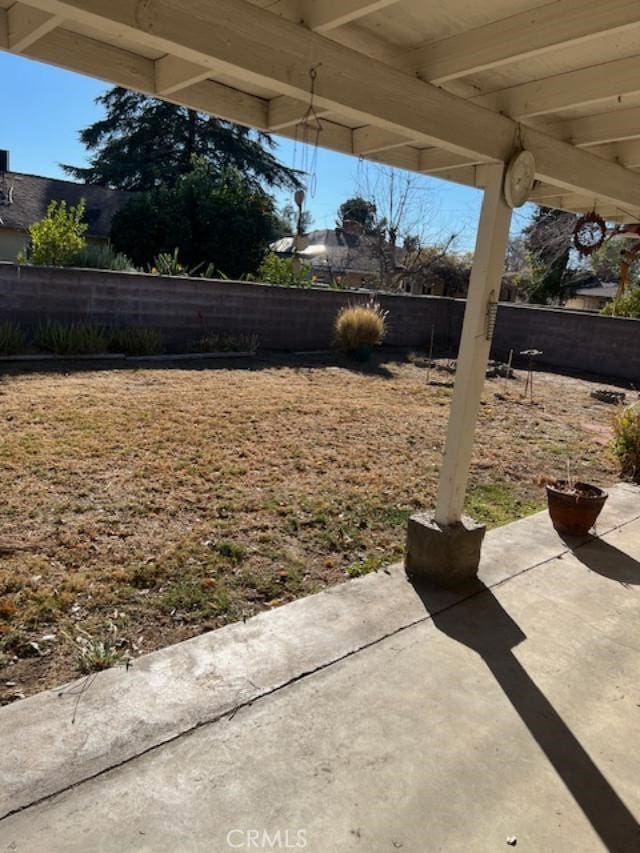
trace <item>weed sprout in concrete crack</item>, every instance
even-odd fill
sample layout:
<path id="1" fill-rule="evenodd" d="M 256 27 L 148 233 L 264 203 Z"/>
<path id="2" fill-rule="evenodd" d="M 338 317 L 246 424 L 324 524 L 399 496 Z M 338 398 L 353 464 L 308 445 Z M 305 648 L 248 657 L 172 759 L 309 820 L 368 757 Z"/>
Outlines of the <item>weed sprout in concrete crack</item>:
<path id="1" fill-rule="evenodd" d="M 76 628 L 76 636 L 65 635 L 77 649 L 77 661 L 78 669 L 85 675 L 102 671 L 118 665 L 128 664 L 130 658 L 122 649 L 122 642 L 118 638 L 116 625 L 110 623 L 105 634 L 98 636 L 93 635 L 81 628 Z"/>

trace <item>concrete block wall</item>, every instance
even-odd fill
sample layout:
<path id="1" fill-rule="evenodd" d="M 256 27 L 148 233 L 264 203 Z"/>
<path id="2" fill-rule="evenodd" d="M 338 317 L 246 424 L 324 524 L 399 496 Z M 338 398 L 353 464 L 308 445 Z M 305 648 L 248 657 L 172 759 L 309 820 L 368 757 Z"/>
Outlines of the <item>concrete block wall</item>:
<path id="1" fill-rule="evenodd" d="M 505 360 L 513 347 L 515 354 L 528 349 L 537 349 L 543 351 L 535 363 L 572 373 L 591 374 L 611 378 L 617 378 L 640 384 L 640 320 L 608 317 L 586 312 L 511 304 L 501 304 L 498 309 L 497 321 L 492 347 L 494 357 Z M 522 359 L 516 359 L 515 363 L 522 363 Z"/>
<path id="2" fill-rule="evenodd" d="M 203 333 L 256 334 L 263 349 L 294 350 L 326 349 L 331 345 L 334 319 L 340 307 L 350 302 L 365 302 L 370 295 L 357 292 L 288 288 L 255 283 L 163 277 L 130 273 L 20 266 L 0 262 L 0 319 L 12 319 L 31 329 L 46 317 L 62 321 L 87 320 L 110 326 L 146 326 L 160 330 L 172 350 L 188 349 Z M 538 363 L 555 369 L 621 379 L 640 384 L 640 321 L 605 317 L 582 312 L 520 305 L 500 304 L 492 350 L 494 357 L 506 359 L 511 348 L 516 353 L 533 347 L 543 351 Z M 427 349 L 432 327 L 435 331 L 435 353 L 442 355 L 456 355 L 465 307 L 464 301 L 437 297 L 396 295 L 378 295 L 378 299 L 388 314 L 388 346 Z"/>
<path id="3" fill-rule="evenodd" d="M 327 349 L 332 343 L 334 319 L 339 309 L 349 302 L 366 302 L 370 295 L 356 292 L 290 288 L 255 283 L 164 277 L 152 275 L 0 264 L 0 314 L 30 328 L 46 317 L 62 321 L 86 320 L 110 326 L 146 326 L 161 330 L 171 348 L 186 348 L 205 333 L 256 334 L 263 349 L 302 350 Z M 457 333 L 452 327 L 452 300 L 386 295 L 378 298 L 388 315 L 388 345 L 426 347 L 434 323 L 437 348 L 446 348 Z"/>

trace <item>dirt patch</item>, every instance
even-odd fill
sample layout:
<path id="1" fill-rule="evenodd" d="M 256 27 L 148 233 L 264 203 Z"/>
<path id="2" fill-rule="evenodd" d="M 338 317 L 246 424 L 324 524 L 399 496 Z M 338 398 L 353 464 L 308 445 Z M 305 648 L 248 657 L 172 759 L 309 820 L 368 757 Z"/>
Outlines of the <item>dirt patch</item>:
<path id="1" fill-rule="evenodd" d="M 6 702 L 73 678 L 91 662 L 117 663 L 376 569 L 401 557 L 408 514 L 433 505 L 452 390 L 426 384 L 426 369 L 405 361 L 380 361 L 362 372 L 345 366 L 282 359 L 246 367 L 205 369 L 131 369 L 61 373 L 13 373 L 0 382 L 2 501 L 0 508 L 0 631 L 0 697 Z M 611 407 L 589 398 L 594 383 L 538 372 L 533 405 L 521 398 L 523 380 L 490 379 L 485 389 L 467 506 L 477 518 L 498 525 L 544 506 L 540 476 L 562 477 L 569 456 L 575 478 L 605 485 L 615 480 L 616 466 L 603 438 L 610 432 Z"/>

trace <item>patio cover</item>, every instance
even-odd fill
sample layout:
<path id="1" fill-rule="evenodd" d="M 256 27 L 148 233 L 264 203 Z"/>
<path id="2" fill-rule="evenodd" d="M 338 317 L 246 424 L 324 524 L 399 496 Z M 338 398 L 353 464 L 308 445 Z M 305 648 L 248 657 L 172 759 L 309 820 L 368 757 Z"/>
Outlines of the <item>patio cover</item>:
<path id="1" fill-rule="evenodd" d="M 0 0 L 0 47 L 24 55 L 200 109 L 243 124 L 293 137 L 309 102 L 309 69 L 316 67 L 316 106 L 324 117 L 321 146 L 474 186 L 484 185 L 483 164 L 506 161 L 516 147 L 525 147 L 535 155 L 538 182 L 531 199 L 577 212 L 593 209 L 620 223 L 640 219 L 640 111 L 640 2 L 633 0 L 557 0 L 547 4 L 529 0 L 275 0 L 30 0 L 29 4 Z"/>

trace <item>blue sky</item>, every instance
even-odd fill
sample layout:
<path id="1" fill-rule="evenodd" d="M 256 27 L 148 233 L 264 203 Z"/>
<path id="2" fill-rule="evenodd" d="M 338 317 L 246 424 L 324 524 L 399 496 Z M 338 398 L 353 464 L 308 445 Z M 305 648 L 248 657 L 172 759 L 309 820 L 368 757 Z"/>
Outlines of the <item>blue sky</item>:
<path id="1" fill-rule="evenodd" d="M 0 52 L 0 101 L 2 112 L 0 127 L 0 148 L 10 149 L 12 170 L 54 177 L 64 177 L 59 163 L 82 165 L 86 160 L 86 152 L 78 139 L 78 131 L 102 116 L 101 111 L 93 101 L 108 86 L 99 81 L 16 56 Z M 424 201 L 424 232 L 427 238 L 436 241 L 451 233 L 460 234 L 454 246 L 459 252 L 472 250 L 481 200 L 481 192 L 437 179 L 422 177 L 420 181 L 420 196 Z M 355 158 L 320 149 L 317 154 L 315 194 L 307 200 L 314 219 L 314 228 L 332 227 L 339 204 L 362 187 L 367 167 Z M 301 168 L 310 158 L 304 152 L 304 146 L 279 137 L 277 154 L 284 163 Z M 526 218 L 526 211 L 514 215 L 512 231 L 519 231 Z M 283 196 L 279 200 L 283 202 L 291 200 Z"/>

